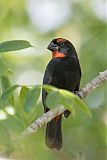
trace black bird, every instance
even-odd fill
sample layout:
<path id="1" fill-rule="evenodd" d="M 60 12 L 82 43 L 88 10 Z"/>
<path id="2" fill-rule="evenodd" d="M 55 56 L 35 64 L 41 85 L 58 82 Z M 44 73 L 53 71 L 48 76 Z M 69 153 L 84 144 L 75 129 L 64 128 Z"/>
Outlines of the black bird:
<path id="1" fill-rule="evenodd" d="M 54 86 L 58 88 L 63 89 L 70 90 L 68 91 L 74 92 L 79 90 L 80 81 L 81 77 L 81 70 L 77 54 L 75 49 L 72 43 L 69 41 L 65 39 L 61 38 L 56 38 L 58 39 L 53 39 L 50 43 L 47 48 L 51 51 L 52 51 L 52 58 L 48 64 L 46 68 L 43 80 L 43 84 L 46 84 Z M 62 136 L 61 125 L 62 115 L 55 117 L 52 121 L 47 124 L 46 131 L 45 140 L 46 144 L 49 148 L 54 149 L 60 150 L 62 146 Z M 47 93 L 43 88 L 42 93 L 42 99 L 44 108 L 44 112 L 50 111 L 49 110 L 49 106 L 46 105 L 46 101 Z M 69 116 L 70 112 L 71 111 L 66 110 L 64 113 L 65 118 L 67 118 Z"/>

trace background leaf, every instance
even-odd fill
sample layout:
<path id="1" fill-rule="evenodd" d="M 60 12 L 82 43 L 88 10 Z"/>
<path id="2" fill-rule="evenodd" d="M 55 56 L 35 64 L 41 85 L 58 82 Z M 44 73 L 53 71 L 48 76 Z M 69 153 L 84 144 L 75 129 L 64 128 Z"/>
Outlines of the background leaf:
<path id="1" fill-rule="evenodd" d="M 8 76 L 2 76 L 1 79 L 2 93 L 6 91 L 5 90 L 9 88 L 10 86 L 11 88 L 11 83 Z M 14 107 L 14 94 L 13 94 L 9 97 L 9 101 L 8 99 L 10 105 L 13 105 Z"/>
<path id="2" fill-rule="evenodd" d="M 7 76 L 9 74 L 9 70 L 7 65 L 1 58 L 0 60 L 0 77 L 3 76 Z"/>
<path id="3" fill-rule="evenodd" d="M 22 86 L 21 89 L 19 97 L 19 101 L 21 106 L 23 106 L 25 102 L 25 98 L 27 95 L 27 93 L 31 90 L 26 86 Z"/>
<path id="4" fill-rule="evenodd" d="M 2 76 L 1 79 L 2 92 L 3 92 L 12 85 L 11 84 L 11 83 L 8 76 Z"/>
<path id="5" fill-rule="evenodd" d="M 37 103 L 37 101 L 40 95 L 41 87 L 35 86 L 37 87 L 35 87 L 29 91 L 28 92 L 25 98 L 24 110 L 27 112 L 32 112 L 32 111 L 36 105 Z"/>
<path id="6" fill-rule="evenodd" d="M 7 104 L 7 103 L 9 99 L 13 94 L 14 91 L 19 87 L 21 86 L 19 85 L 15 85 L 11 87 L 10 87 L 3 92 L 0 98 L 0 104 L 3 104 L 1 105 L 5 104 L 4 105 Z"/>
<path id="7" fill-rule="evenodd" d="M 6 52 L 10 51 L 19 50 L 31 47 L 33 46 L 27 41 L 23 40 L 10 40 L 12 41 L 7 41 L 0 44 L 0 52 Z"/>

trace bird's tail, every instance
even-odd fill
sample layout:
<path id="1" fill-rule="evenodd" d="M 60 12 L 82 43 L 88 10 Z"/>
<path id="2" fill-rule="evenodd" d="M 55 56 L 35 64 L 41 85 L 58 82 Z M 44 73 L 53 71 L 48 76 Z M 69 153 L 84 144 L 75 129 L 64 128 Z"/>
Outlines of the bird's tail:
<path id="1" fill-rule="evenodd" d="M 62 146 L 62 138 L 61 123 L 61 119 L 62 119 L 61 115 L 59 116 L 58 116 L 52 120 L 52 121 L 47 124 L 46 131 L 45 142 L 48 147 L 52 149 L 54 148 L 58 150 L 60 150 Z"/>

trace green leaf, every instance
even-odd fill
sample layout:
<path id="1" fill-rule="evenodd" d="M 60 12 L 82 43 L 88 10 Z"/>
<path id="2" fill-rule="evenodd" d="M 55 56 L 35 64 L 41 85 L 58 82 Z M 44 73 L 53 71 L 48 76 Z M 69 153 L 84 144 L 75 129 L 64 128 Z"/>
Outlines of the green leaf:
<path id="1" fill-rule="evenodd" d="M 72 112 L 73 116 L 75 116 L 75 107 L 73 106 L 77 106 L 79 107 L 90 116 L 91 119 L 92 115 L 91 115 L 90 111 L 85 103 L 76 95 L 69 91 L 61 89 L 56 89 L 56 90 L 49 92 L 46 100 L 46 103 L 49 108 L 53 108 L 59 106 L 59 105 L 63 105 L 64 107 Z"/>
<path id="2" fill-rule="evenodd" d="M 9 88 L 10 86 L 11 88 L 11 84 L 9 79 L 8 76 L 2 76 L 1 78 L 2 92 L 6 92 L 4 91 Z M 9 99 L 9 104 L 14 106 L 14 95 L 12 94 Z"/>
<path id="3" fill-rule="evenodd" d="M 29 91 L 28 92 L 25 98 L 24 110 L 27 112 L 32 112 L 32 111 L 36 105 L 37 103 L 37 101 L 40 95 L 41 87 L 39 86 L 37 86 L 35 87 Z"/>
<path id="4" fill-rule="evenodd" d="M 52 91 L 58 91 L 58 88 L 55 87 L 50 85 L 38 85 L 41 87 L 48 93 Z"/>
<path id="5" fill-rule="evenodd" d="M 14 91 L 19 87 L 21 86 L 19 85 L 15 85 L 11 87 L 10 87 L 4 91 L 0 98 L 0 104 L 4 105 L 7 104 L 7 103 L 9 99 L 13 94 Z"/>
<path id="6" fill-rule="evenodd" d="M 67 101 L 69 100 L 68 97 L 64 97 L 59 91 L 61 91 L 57 89 L 57 91 L 53 91 L 49 93 L 46 99 L 46 103 L 48 107 L 49 105 L 49 108 L 52 108 L 62 105 L 67 109 L 72 112 L 73 118 L 75 115 L 75 109 L 73 103 L 71 101 Z"/>
<path id="7" fill-rule="evenodd" d="M 12 85 L 11 84 L 8 76 L 2 76 L 1 79 L 2 91 L 3 92 L 8 88 Z"/>
<path id="8" fill-rule="evenodd" d="M 11 87 L 11 83 L 9 79 L 9 75 L 12 73 L 10 69 L 9 71 L 9 69 L 6 62 L 2 59 L 0 59 L 0 72 L 1 82 L 2 92 L 3 92 L 10 87 Z M 9 99 L 9 103 L 10 105 L 14 105 L 14 95 L 12 95 Z"/>
<path id="9" fill-rule="evenodd" d="M 53 108 L 58 106 L 62 104 L 63 102 L 63 98 L 59 92 L 57 91 L 50 91 L 52 92 L 48 93 L 48 95 L 46 99 L 46 103 L 48 107 L 49 105 L 49 108 Z"/>
<path id="10" fill-rule="evenodd" d="M 10 135 L 7 128 L 3 127 L 5 126 L 1 124 L 3 123 L 0 123 L 0 147 L 1 145 L 8 146 L 11 142 L 11 140 Z M 0 149 L 2 149 L 1 147 Z"/>
<path id="11" fill-rule="evenodd" d="M 72 104 L 79 107 L 85 112 L 89 115 L 90 118 L 92 118 L 92 116 L 90 110 L 89 110 L 87 105 L 76 95 L 71 92 L 66 90 L 60 89 L 59 91 L 64 98 L 65 100 L 64 104 L 65 102 L 65 107 L 67 103 L 70 107 L 70 104 Z"/>
<path id="12" fill-rule="evenodd" d="M 21 106 L 23 106 L 25 102 L 25 98 L 27 95 L 27 94 L 30 90 L 28 87 L 24 86 L 22 86 L 19 97 L 19 99 Z"/>
<path id="13" fill-rule="evenodd" d="M 19 50 L 31 47 L 33 47 L 28 41 L 22 40 L 10 40 L 12 41 L 7 41 L 0 44 L 0 52 L 6 52 L 10 51 Z"/>
<path id="14" fill-rule="evenodd" d="M 0 77 L 3 76 L 7 76 L 9 74 L 9 70 L 8 67 L 5 62 L 1 59 L 0 60 Z"/>

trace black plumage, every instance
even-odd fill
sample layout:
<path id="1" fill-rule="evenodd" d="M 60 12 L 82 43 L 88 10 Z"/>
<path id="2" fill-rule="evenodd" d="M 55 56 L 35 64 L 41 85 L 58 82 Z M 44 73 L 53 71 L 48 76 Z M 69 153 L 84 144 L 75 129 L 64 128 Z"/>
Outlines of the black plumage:
<path id="1" fill-rule="evenodd" d="M 57 39 L 52 40 L 48 47 L 48 49 L 52 51 L 52 58 L 48 64 L 46 68 L 46 69 L 43 80 L 43 84 L 45 84 L 52 85 L 61 89 L 64 89 L 74 92 L 79 90 L 80 81 L 81 77 L 81 70 L 77 54 L 75 49 L 71 42 L 65 39 L 61 38 L 57 38 Z M 50 148 L 55 148 L 58 150 L 60 150 L 62 146 L 62 139 L 61 122 L 62 116 L 60 115 L 47 124 L 46 131 L 45 141 L 47 146 Z M 46 105 L 46 100 L 47 92 L 44 90 L 42 90 L 42 99 L 44 108 L 44 112 L 46 112 L 49 110 L 49 106 Z M 64 116 L 67 118 L 69 116 L 70 112 L 68 110 L 64 112 Z"/>

